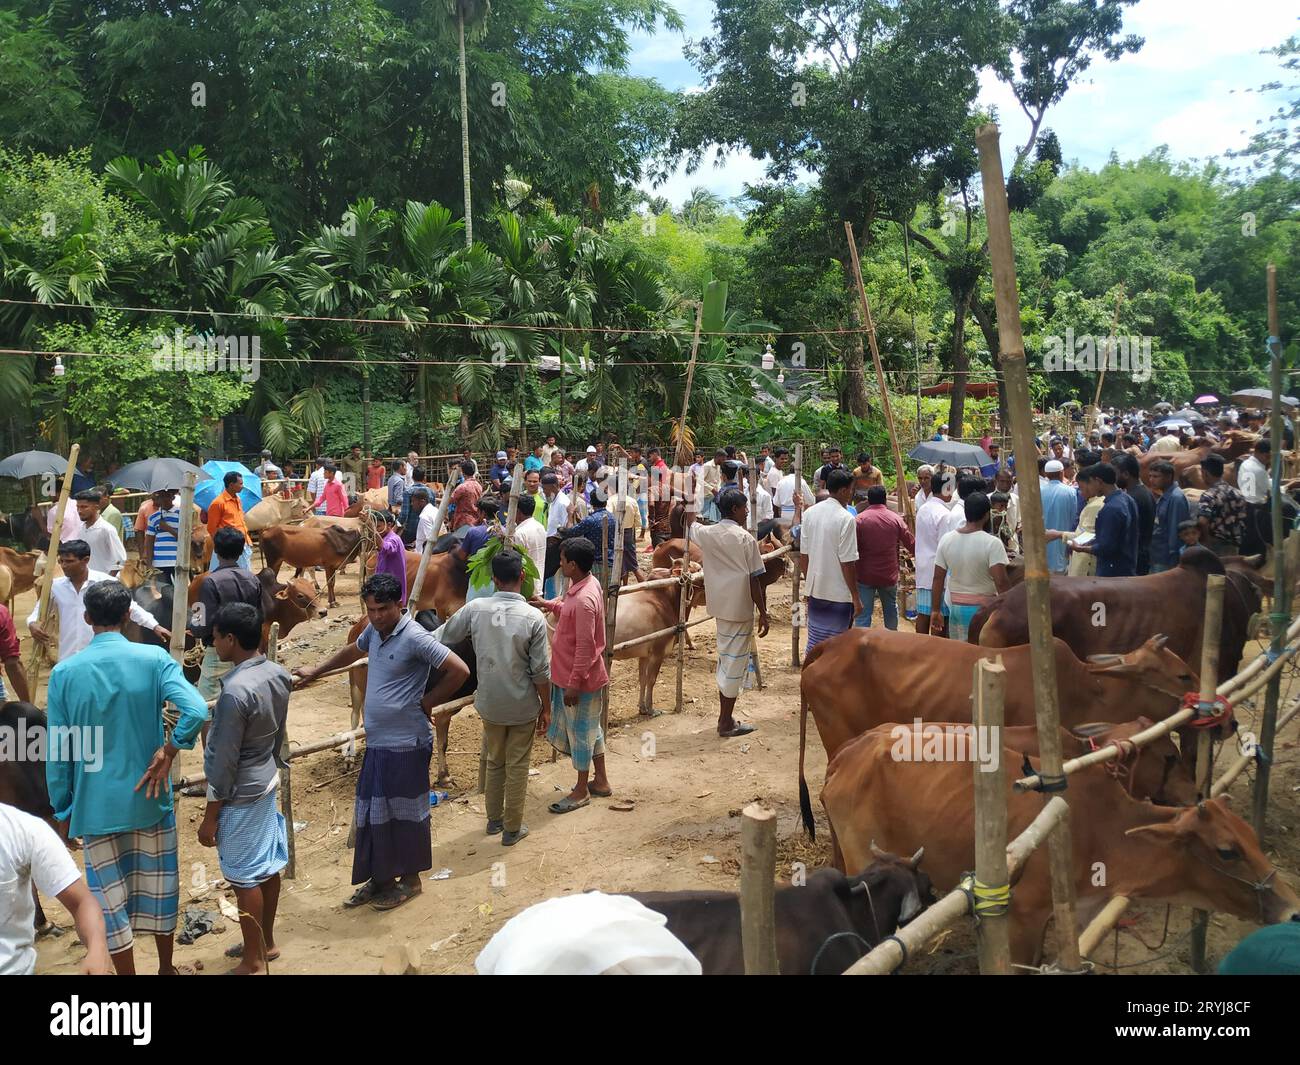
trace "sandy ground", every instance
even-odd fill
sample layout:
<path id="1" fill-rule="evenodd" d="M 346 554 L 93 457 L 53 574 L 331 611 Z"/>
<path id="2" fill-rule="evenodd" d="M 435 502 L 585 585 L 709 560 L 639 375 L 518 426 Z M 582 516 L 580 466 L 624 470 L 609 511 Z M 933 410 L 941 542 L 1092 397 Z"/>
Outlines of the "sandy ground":
<path id="1" fill-rule="evenodd" d="M 513 914 L 538 901 L 570 892 L 700 888 L 739 890 L 740 809 L 757 800 L 778 812 L 778 879 L 788 883 L 796 862 L 810 869 L 828 862 L 824 830 L 811 845 L 800 830 L 797 801 L 799 676 L 791 667 L 790 586 L 787 580 L 770 589 L 772 631 L 759 644 L 765 690 L 744 693 L 736 715 L 759 729 L 741 739 L 718 739 L 713 625 L 707 623 L 692 630 L 697 648 L 686 657 L 684 712 L 674 715 L 675 667 L 671 657 L 660 677 L 654 705 L 668 712 L 654 719 L 638 718 L 636 666 L 619 662 L 614 669 L 607 765 L 615 796 L 558 818 L 546 806 L 571 788 L 575 773 L 567 761 L 550 762 L 550 748 L 540 739 L 535 743 L 525 819 L 532 833 L 513 849 L 485 835 L 482 795 L 475 795 L 481 724 L 471 707 L 454 718 L 450 734 L 451 800 L 431 810 L 435 873 L 449 869 L 446 879 L 425 879 L 422 897 L 391 913 L 341 908 L 351 891 L 351 852 L 345 844 L 359 761 L 350 770 L 336 749 L 293 762 L 294 817 L 298 823 L 296 879 L 284 881 L 276 934 L 283 953 L 274 973 L 376 973 L 392 945 L 409 945 L 419 952 L 424 973 L 469 973 L 482 946 Z M 1130 909 L 1118 941 L 1118 962 L 1126 972 L 1190 973 L 1187 937 L 1189 910 L 1174 907 L 1162 947 L 1166 907 L 1142 905 Z M 1279 738 L 1272 790 L 1270 855 L 1293 885 L 1300 869 L 1300 762 L 1295 723 Z M 183 904 L 215 910 L 226 891 L 214 853 L 196 842 L 204 800 L 177 797 Z M 339 577 L 340 605 L 326 618 L 298 628 L 282 645 L 281 661 L 288 666 L 316 663 L 344 640 L 349 623 L 360 615 L 355 574 Z M 292 698 L 290 732 L 295 745 L 308 743 L 350 726 L 346 677 L 325 680 Z M 973 935 L 966 925 L 940 936 L 907 972 L 976 972 Z M 224 931 L 176 948 L 176 960 L 218 974 L 233 965 L 221 953 L 239 939 L 238 926 L 226 919 Z M 38 972 L 71 973 L 84 952 L 72 934 L 41 941 Z M 1215 914 L 1208 938 L 1212 963 L 1252 929 L 1248 923 Z M 825 820 L 816 801 L 824 774 L 825 755 L 810 728 L 809 783 L 823 829 Z M 157 966 L 152 941 L 136 943 L 137 967 L 145 973 Z M 1238 813 L 1249 809 L 1249 776 L 1243 775 L 1232 790 Z M 183 752 L 175 773 L 201 772 L 201 753 Z M 1116 960 L 1110 939 L 1096 954 L 1106 964 Z M 900 707 L 899 720 L 925 715 L 921 707 Z M 32 609 L 30 593 L 17 604 L 20 618 Z M 48 910 L 61 924 L 68 918 L 55 901 Z M 1253 716 L 1250 705 L 1238 709 L 1245 728 Z M 610 808 L 621 799 L 635 804 L 630 812 Z M 1297 680 L 1285 675 L 1284 699 Z"/>

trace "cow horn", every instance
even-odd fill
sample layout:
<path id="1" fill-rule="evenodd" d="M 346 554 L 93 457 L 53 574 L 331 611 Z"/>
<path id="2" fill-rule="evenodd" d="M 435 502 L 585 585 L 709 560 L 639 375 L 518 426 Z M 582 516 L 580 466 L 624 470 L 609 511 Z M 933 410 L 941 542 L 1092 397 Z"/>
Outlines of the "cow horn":
<path id="1" fill-rule="evenodd" d="M 874 857 L 878 859 L 886 859 L 892 857 L 889 853 L 880 849 L 873 838 L 870 843 L 870 850 Z"/>
<path id="2" fill-rule="evenodd" d="M 1153 649 L 1158 650 L 1162 649 L 1167 645 L 1169 638 L 1167 634 L 1158 634 L 1152 638 L 1151 642 Z"/>
<path id="3" fill-rule="evenodd" d="M 1091 664 L 1098 665 L 1113 665 L 1123 663 L 1123 656 L 1112 653 L 1101 653 L 1087 656 L 1086 661 Z"/>
<path id="4" fill-rule="evenodd" d="M 909 864 L 913 870 L 916 870 L 919 866 L 923 858 L 925 848 L 923 846 L 917 850 L 910 860 Z"/>

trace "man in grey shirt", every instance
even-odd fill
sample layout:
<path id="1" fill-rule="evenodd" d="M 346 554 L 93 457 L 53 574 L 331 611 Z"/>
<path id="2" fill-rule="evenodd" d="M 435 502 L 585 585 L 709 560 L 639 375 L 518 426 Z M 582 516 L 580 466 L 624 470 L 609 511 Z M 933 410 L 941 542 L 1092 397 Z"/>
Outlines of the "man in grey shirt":
<path id="1" fill-rule="evenodd" d="M 429 823 L 429 770 L 433 749 L 432 708 L 450 699 L 470 675 L 467 665 L 403 610 L 401 586 L 393 576 L 380 573 L 367 578 L 360 591 L 369 623 L 356 639 L 313 668 L 295 669 L 300 684 L 309 682 L 324 672 L 349 666 L 369 655 L 365 699 L 366 751 L 357 783 L 354 815 L 356 830 L 352 883 L 362 886 L 343 904 L 349 908 L 371 903 L 379 911 L 391 910 L 415 898 L 422 889 L 419 873 L 433 867 Z M 430 685 L 430 670 L 437 670 L 437 680 Z"/>
<path id="2" fill-rule="evenodd" d="M 488 836 L 503 832 L 502 845 L 512 846 L 529 833 L 522 821 L 532 743 L 540 716 L 550 703 L 549 647 L 546 624 L 542 614 L 522 596 L 523 560 L 518 551 L 507 547 L 494 556 L 491 564 L 496 594 L 468 602 L 433 634 L 445 644 L 456 645 L 468 637 L 472 641 L 477 662 L 478 684 L 474 705 L 483 722 L 483 775 Z"/>
<path id="3" fill-rule="evenodd" d="M 280 890 L 280 872 L 287 863 L 286 822 L 277 807 L 278 772 L 285 743 L 288 704 L 292 683 L 289 673 L 259 652 L 262 626 L 261 611 L 247 603 L 233 602 L 221 606 L 211 626 L 214 651 L 231 669 L 224 677 L 213 715 L 204 757 L 208 803 L 197 835 L 202 846 L 216 846 L 222 874 L 236 891 L 244 943 L 227 954 L 243 958 L 233 972 L 242 975 L 261 974 L 278 955 L 274 940 L 274 923 Z"/>

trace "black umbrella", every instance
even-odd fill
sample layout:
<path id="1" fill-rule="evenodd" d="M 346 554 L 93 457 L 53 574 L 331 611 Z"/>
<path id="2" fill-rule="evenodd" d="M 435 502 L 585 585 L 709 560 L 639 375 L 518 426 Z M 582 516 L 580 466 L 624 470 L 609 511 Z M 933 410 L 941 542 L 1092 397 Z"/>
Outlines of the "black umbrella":
<path id="1" fill-rule="evenodd" d="M 154 458 L 134 462 L 116 470 L 111 479 L 114 487 L 150 492 L 172 489 L 178 490 L 183 486 L 185 473 L 195 473 L 197 482 L 211 479 L 211 474 L 197 466 L 183 460 L 172 458 Z"/>
<path id="2" fill-rule="evenodd" d="M 979 467 L 991 464 L 995 461 L 979 446 L 956 441 L 940 441 L 930 440 L 921 442 L 909 453 L 909 457 L 928 463 L 942 462 L 954 466 L 964 466 Z"/>
<path id="3" fill-rule="evenodd" d="M 64 474 L 67 468 L 67 459 L 56 454 L 43 451 L 28 451 L 11 455 L 0 462 L 0 476 L 20 479 L 51 474 L 58 476 Z"/>
<path id="4" fill-rule="evenodd" d="M 1250 388 L 1235 391 L 1230 398 L 1233 403 L 1252 406 L 1266 406 L 1271 408 L 1272 394 L 1270 390 L 1261 388 Z M 1300 407 L 1300 400 L 1293 396 L 1280 396 L 1282 404 L 1294 408 Z"/>

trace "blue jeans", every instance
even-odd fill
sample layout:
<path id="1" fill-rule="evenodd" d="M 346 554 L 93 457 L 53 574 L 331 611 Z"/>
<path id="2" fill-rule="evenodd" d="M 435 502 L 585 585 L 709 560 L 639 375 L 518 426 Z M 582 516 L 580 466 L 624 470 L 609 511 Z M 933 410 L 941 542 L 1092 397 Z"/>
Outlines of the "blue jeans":
<path id="1" fill-rule="evenodd" d="M 882 606 L 885 628 L 897 631 L 899 624 L 897 601 L 897 585 L 884 587 L 874 587 L 858 582 L 858 590 L 863 606 L 861 613 L 854 619 L 855 627 L 871 627 L 875 597 L 879 596 Z"/>

